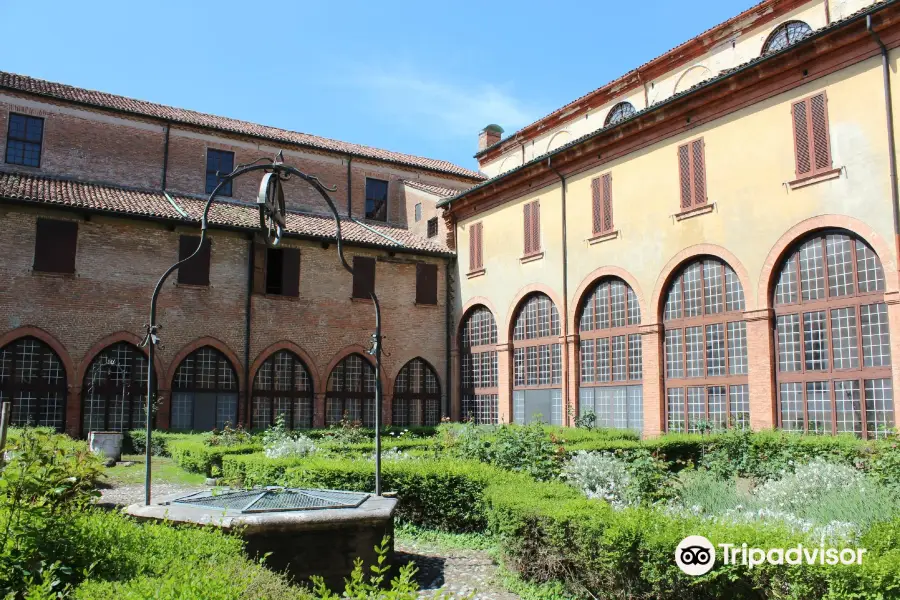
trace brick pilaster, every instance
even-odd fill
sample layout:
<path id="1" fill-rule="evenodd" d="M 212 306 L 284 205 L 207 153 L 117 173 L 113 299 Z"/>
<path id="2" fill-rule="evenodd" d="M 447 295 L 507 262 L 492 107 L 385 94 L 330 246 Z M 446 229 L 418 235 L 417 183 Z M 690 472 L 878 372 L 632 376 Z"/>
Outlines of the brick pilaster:
<path id="1" fill-rule="evenodd" d="M 773 428 L 777 426 L 777 418 L 775 398 L 773 354 L 774 353 L 772 332 L 774 320 L 774 314 L 771 308 L 744 312 L 747 330 L 748 376 L 750 411 L 750 425 L 753 430 Z"/>
<path id="2" fill-rule="evenodd" d="M 564 375 L 568 380 L 567 396 L 564 400 L 564 424 L 571 426 L 575 425 L 574 421 L 579 415 L 580 359 L 580 336 L 577 334 L 570 334 L 566 336 L 565 343 L 568 350 L 567 354 L 568 364 L 565 368 Z"/>
<path id="3" fill-rule="evenodd" d="M 326 392 L 318 392 L 314 394 L 314 403 L 313 407 L 314 411 L 313 416 L 313 423 L 314 427 L 325 427 L 325 400 Z"/>
<path id="4" fill-rule="evenodd" d="M 664 397 L 662 343 L 662 325 L 658 323 L 645 325 L 640 327 L 640 332 L 642 343 L 643 389 L 643 437 L 651 437 L 660 435 L 664 430 L 663 424 L 664 414 Z"/>
<path id="5" fill-rule="evenodd" d="M 511 423 L 513 414 L 512 407 L 512 363 L 511 359 L 512 347 L 510 343 L 497 344 L 498 376 L 498 417 L 500 423 Z"/>

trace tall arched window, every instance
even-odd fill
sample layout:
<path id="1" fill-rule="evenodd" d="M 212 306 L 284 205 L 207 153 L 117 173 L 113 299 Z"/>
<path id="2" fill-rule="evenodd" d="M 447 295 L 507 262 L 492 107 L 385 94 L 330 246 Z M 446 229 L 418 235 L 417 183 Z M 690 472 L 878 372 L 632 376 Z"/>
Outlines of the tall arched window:
<path id="1" fill-rule="evenodd" d="M 261 429 L 272 425 L 279 415 L 283 415 L 288 428 L 311 428 L 313 424 L 313 387 L 306 367 L 300 358 L 288 350 L 280 350 L 269 356 L 263 363 L 255 375 L 253 386 L 252 415 L 252 427 Z"/>
<path id="2" fill-rule="evenodd" d="M 579 398 L 580 416 L 592 412 L 596 415 L 598 426 L 641 430 L 643 421 L 642 408 L 642 348 L 639 327 L 641 318 L 639 302 L 633 290 L 622 279 L 608 279 L 597 284 L 590 292 L 582 307 L 579 330 L 580 336 L 580 364 L 581 382 Z"/>
<path id="3" fill-rule="evenodd" d="M 715 258 L 707 258 L 692 262 L 684 267 L 669 287 L 664 312 L 665 377 L 666 387 L 666 422 L 668 431 L 698 432 L 705 424 L 715 428 L 734 427 L 745 428 L 749 426 L 749 397 L 746 323 L 742 319 L 745 306 L 743 289 L 737 276 L 730 266 Z"/>
<path id="4" fill-rule="evenodd" d="M 222 428 L 227 424 L 233 425 L 237 424 L 238 390 L 236 373 L 230 361 L 219 351 L 207 345 L 191 353 L 183 360 L 176 371 L 172 389 L 171 416 L 171 428 L 179 430 L 192 430 L 203 431 Z"/>
<path id="5" fill-rule="evenodd" d="M 34 425 L 52 427 L 59 431 L 63 431 L 65 406 L 67 391 L 65 371 L 59 358 L 49 346 L 34 337 L 26 337 L 17 340 L 0 349 L 0 402 L 11 402 L 11 415 L 10 424 L 14 426 Z"/>
<path id="6" fill-rule="evenodd" d="M 494 424 L 498 422 L 498 361 L 496 347 L 498 340 L 497 327 L 494 317 L 489 309 L 483 306 L 477 306 L 470 311 L 462 326 L 460 336 L 460 350 L 462 406 L 462 419 L 473 419 L 477 424 Z"/>
<path id="7" fill-rule="evenodd" d="M 613 106 L 606 118 L 604 126 L 614 125 L 627 119 L 636 114 L 636 109 L 631 103 L 626 101 L 627 102 L 621 102 Z"/>
<path id="8" fill-rule="evenodd" d="M 541 292 L 528 297 L 520 306 L 516 317 L 513 338 L 514 379 L 513 384 L 513 416 L 516 423 L 529 423 L 539 414 L 544 421 L 560 426 L 563 422 L 561 383 L 561 363 L 560 322 L 558 310 L 550 298 Z"/>
<path id="9" fill-rule="evenodd" d="M 776 322 L 775 335 L 778 357 L 777 375 L 780 425 L 784 430 L 814 433 L 851 433 L 868 437 L 883 436 L 894 423 L 889 324 L 884 295 L 884 274 L 879 258 L 866 243 L 847 232 L 823 232 L 803 241 L 787 256 L 780 269 L 774 291 Z"/>
<path id="10" fill-rule="evenodd" d="M 421 358 L 415 358 L 407 363 L 399 372 L 394 384 L 392 424 L 401 426 L 438 425 L 440 416 L 440 403 L 441 395 L 437 377 L 432 367 Z"/>
<path id="11" fill-rule="evenodd" d="M 83 433 L 87 434 L 91 431 L 123 431 L 145 427 L 148 362 L 146 356 L 135 346 L 126 342 L 119 342 L 105 349 L 93 359 L 85 375 L 83 386 Z"/>
<path id="12" fill-rule="evenodd" d="M 351 354 L 336 365 L 330 374 L 327 385 L 326 404 L 326 425 L 338 424 L 344 418 L 353 421 L 361 421 L 365 427 L 374 427 L 376 410 L 375 401 L 375 374 L 373 366 L 359 354 Z"/>
<path id="13" fill-rule="evenodd" d="M 778 26 L 770 35 L 764 44 L 762 54 L 764 55 L 781 50 L 800 41 L 813 33 L 812 29 L 807 23 L 800 21 L 789 21 Z"/>

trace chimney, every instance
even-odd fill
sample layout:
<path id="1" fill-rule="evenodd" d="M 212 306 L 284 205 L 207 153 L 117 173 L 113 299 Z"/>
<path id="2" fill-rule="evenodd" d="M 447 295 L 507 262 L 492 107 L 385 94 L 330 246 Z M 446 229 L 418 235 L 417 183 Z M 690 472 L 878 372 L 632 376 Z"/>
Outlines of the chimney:
<path id="1" fill-rule="evenodd" d="M 478 151 L 480 152 L 500 141 L 504 131 L 503 128 L 495 124 L 491 124 L 487 126 L 480 132 L 478 140 Z"/>

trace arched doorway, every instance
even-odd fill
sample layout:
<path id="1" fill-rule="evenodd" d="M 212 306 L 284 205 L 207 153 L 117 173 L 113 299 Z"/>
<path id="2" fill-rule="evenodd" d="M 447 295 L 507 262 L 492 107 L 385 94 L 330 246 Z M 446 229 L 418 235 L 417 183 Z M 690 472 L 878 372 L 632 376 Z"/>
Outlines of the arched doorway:
<path id="1" fill-rule="evenodd" d="M 236 373 L 232 365 L 222 352 L 210 346 L 205 346 L 196 350 L 183 359 L 176 370 L 173 382 L 171 397 L 171 418 L 170 427 L 175 430 L 187 430 L 206 431 L 223 428 L 227 424 L 236 425 L 238 415 L 238 389 Z"/>
<path id="2" fill-rule="evenodd" d="M 496 322 L 490 310 L 484 306 L 476 306 L 470 310 L 463 322 L 460 333 L 460 363 L 461 413 L 463 421 L 470 419 L 479 424 L 496 424 L 499 418 L 498 411 L 498 369 L 497 344 L 498 336 Z"/>
<path id="3" fill-rule="evenodd" d="M 374 427 L 376 410 L 375 401 L 375 375 L 374 368 L 365 358 L 358 354 L 350 354 L 339 362 L 333 369 L 328 379 L 326 393 L 326 425 L 335 425 L 345 419 L 354 422 L 361 422 L 364 427 Z"/>
<path id="4" fill-rule="evenodd" d="M 520 305 L 516 315 L 513 333 L 513 416 L 516 423 L 530 423 L 540 415 L 543 421 L 556 425 L 563 425 L 563 416 L 561 383 L 562 375 L 559 313 L 554 303 L 546 294 L 536 293 L 527 297 Z"/>
<path id="5" fill-rule="evenodd" d="M 305 364 L 297 355 L 287 350 L 279 350 L 268 357 L 260 367 L 255 376 L 253 386 L 252 413 L 252 428 L 263 429 L 273 424 L 279 415 L 283 415 L 287 426 L 291 428 L 311 428 L 313 423 L 313 385 Z"/>

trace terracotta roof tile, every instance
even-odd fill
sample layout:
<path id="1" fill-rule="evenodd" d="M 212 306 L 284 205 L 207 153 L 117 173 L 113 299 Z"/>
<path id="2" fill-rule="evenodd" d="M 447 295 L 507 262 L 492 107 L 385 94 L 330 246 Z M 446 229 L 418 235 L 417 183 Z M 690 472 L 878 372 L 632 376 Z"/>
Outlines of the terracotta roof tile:
<path id="1" fill-rule="evenodd" d="M 7 72 L 0 71 L 0 87 L 83 104 L 130 113 L 136 115 L 268 139 L 328 151 L 395 163 L 482 181 L 486 177 L 480 173 L 446 161 L 415 156 L 331 139 L 189 110 L 172 107 L 97 91 L 84 89 Z"/>
<path id="2" fill-rule="evenodd" d="M 463 192 L 464 190 L 455 189 L 424 183 L 414 180 L 403 180 L 403 183 L 411 187 L 445 198 L 452 197 Z"/>
<path id="3" fill-rule="evenodd" d="M 173 200 L 189 217 L 184 217 L 162 192 L 130 189 L 68 180 L 38 177 L 19 173 L 0 173 L 0 202 L 7 200 L 31 202 L 191 223 L 199 224 L 205 201 L 197 198 L 170 194 Z M 342 218 L 342 237 L 349 244 L 361 244 L 412 252 L 452 255 L 452 251 L 436 241 L 420 237 L 402 228 L 358 222 Z M 211 206 L 209 219 L 210 225 L 254 229 L 258 227 L 258 212 L 255 205 L 235 202 L 217 202 Z M 334 241 L 335 229 L 333 218 L 326 215 L 291 212 L 287 215 L 287 235 Z"/>

